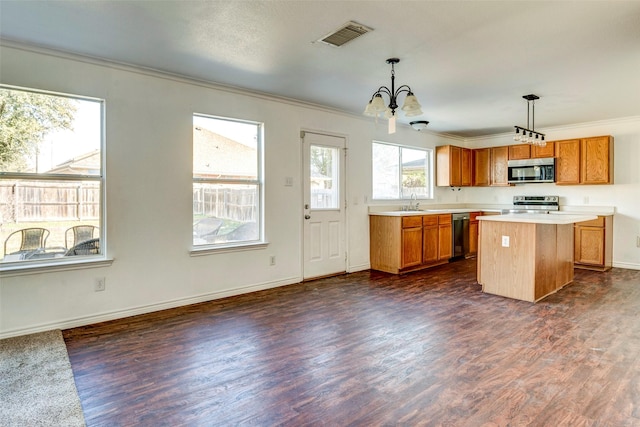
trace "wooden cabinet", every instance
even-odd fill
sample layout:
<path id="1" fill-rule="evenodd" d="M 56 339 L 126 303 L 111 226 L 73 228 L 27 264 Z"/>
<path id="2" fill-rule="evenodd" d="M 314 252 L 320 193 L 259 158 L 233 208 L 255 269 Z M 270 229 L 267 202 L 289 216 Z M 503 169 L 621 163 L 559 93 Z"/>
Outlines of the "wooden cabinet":
<path id="1" fill-rule="evenodd" d="M 453 255 L 452 214 L 447 214 L 445 215 L 438 215 L 438 260 L 446 262 Z"/>
<path id="2" fill-rule="evenodd" d="M 556 184 L 565 185 L 571 185 L 582 184 L 586 185 L 601 184 L 613 184 L 613 138 L 609 136 L 598 137 L 555 141 L 556 165 Z"/>
<path id="3" fill-rule="evenodd" d="M 442 214 L 440 215 L 420 215 L 394 216 L 370 215 L 370 263 L 372 269 L 396 274 L 447 263 L 452 254 L 452 227 L 451 214 Z"/>
<path id="4" fill-rule="evenodd" d="M 405 217 L 402 217 L 402 238 L 401 263 L 400 268 L 405 268 L 421 264 L 422 262 L 422 218 L 418 216 L 409 216 Z"/>
<path id="5" fill-rule="evenodd" d="M 484 148 L 482 149 L 478 149 L 472 150 L 473 154 L 473 175 L 472 186 L 489 186 L 491 182 L 491 168 L 490 164 L 491 152 L 491 148 Z"/>
<path id="6" fill-rule="evenodd" d="M 550 158 L 555 156 L 555 146 L 554 142 L 547 142 L 545 146 L 532 145 L 526 144 L 521 144 L 509 146 L 509 160 L 527 159 L 540 158 Z"/>
<path id="7" fill-rule="evenodd" d="M 437 262 L 439 257 L 438 250 L 439 250 L 438 229 L 438 215 L 422 216 L 423 222 L 423 262 L 427 264 L 432 264 Z"/>
<path id="8" fill-rule="evenodd" d="M 492 147 L 491 150 L 491 182 L 490 186 L 508 186 L 508 146 L 502 146 L 500 147 Z"/>
<path id="9" fill-rule="evenodd" d="M 580 184 L 580 140 L 578 139 L 571 140 L 555 141 L 556 159 L 556 167 L 555 171 L 556 177 L 556 184 Z"/>
<path id="10" fill-rule="evenodd" d="M 514 145 L 509 146 L 508 151 L 508 160 L 512 160 L 527 159 L 531 158 L 531 145 L 527 144 L 520 144 Z"/>
<path id="11" fill-rule="evenodd" d="M 613 229 L 612 224 L 613 220 L 613 216 L 599 216 L 596 220 L 581 222 L 574 225 L 574 267 L 604 271 L 612 268 L 612 239 Z"/>
<path id="12" fill-rule="evenodd" d="M 472 185 L 472 173 L 471 150 L 451 145 L 436 147 L 436 186 L 454 186 L 456 187 Z"/>
<path id="13" fill-rule="evenodd" d="M 531 148 L 531 158 L 550 158 L 555 157 L 555 146 L 554 142 L 547 142 L 544 147 L 540 146 L 533 145 Z"/>
<path id="14" fill-rule="evenodd" d="M 469 231 L 469 255 L 477 254 L 478 246 L 478 239 L 479 221 L 476 216 L 480 216 L 483 214 L 480 212 L 470 212 Z"/>
<path id="15" fill-rule="evenodd" d="M 600 137 L 581 139 L 581 184 L 613 184 L 613 138 L 609 135 Z"/>

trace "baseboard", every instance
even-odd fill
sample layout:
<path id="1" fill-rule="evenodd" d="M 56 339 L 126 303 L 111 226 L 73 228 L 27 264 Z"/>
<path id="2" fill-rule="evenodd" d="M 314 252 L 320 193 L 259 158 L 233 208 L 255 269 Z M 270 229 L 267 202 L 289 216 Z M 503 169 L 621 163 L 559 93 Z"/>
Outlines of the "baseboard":
<path id="1" fill-rule="evenodd" d="M 614 262 L 612 263 L 613 267 L 621 268 L 626 269 L 640 270 L 640 264 L 634 263 Z"/>
<path id="2" fill-rule="evenodd" d="M 72 328 L 143 314 L 199 303 L 257 291 L 279 287 L 301 282 L 302 278 L 297 276 L 271 282 L 266 282 L 249 286 L 245 286 L 228 290 L 202 294 L 190 297 L 172 300 L 146 305 L 133 307 L 122 310 L 117 310 L 86 316 L 47 323 L 43 323 L 25 328 L 16 329 L 0 332 L 0 339 L 7 338 L 58 329 L 62 330 Z"/>
<path id="3" fill-rule="evenodd" d="M 370 269 L 370 264 L 368 263 L 365 264 L 349 266 L 347 272 L 349 273 L 353 273 Z"/>

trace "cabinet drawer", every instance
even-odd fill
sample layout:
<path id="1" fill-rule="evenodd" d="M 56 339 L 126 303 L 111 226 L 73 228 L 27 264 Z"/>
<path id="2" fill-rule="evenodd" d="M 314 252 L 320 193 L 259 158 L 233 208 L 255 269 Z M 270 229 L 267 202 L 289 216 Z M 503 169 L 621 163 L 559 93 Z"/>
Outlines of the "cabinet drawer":
<path id="1" fill-rule="evenodd" d="M 402 218 L 402 228 L 422 227 L 422 216 L 405 216 L 403 217 Z"/>
<path id="2" fill-rule="evenodd" d="M 425 226 L 437 226 L 438 224 L 438 216 L 436 215 L 431 215 L 427 216 L 422 216 L 423 220 L 422 225 Z"/>
<path id="3" fill-rule="evenodd" d="M 438 220 L 440 225 L 445 224 L 451 224 L 452 220 L 452 218 L 451 214 L 441 214 L 443 215 L 438 215 Z"/>
<path id="4" fill-rule="evenodd" d="M 576 226 L 585 227 L 604 227 L 605 225 L 605 218 L 601 216 L 600 215 L 597 219 L 593 220 L 576 223 Z"/>

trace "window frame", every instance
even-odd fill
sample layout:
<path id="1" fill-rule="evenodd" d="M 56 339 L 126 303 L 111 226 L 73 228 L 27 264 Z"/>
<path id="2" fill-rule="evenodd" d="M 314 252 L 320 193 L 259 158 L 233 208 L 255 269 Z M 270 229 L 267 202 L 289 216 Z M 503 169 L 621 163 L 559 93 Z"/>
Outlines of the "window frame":
<path id="1" fill-rule="evenodd" d="M 257 168 L 256 175 L 256 179 L 249 179 L 209 178 L 197 177 L 192 163 L 192 185 L 191 183 L 192 195 L 191 201 L 192 207 L 192 234 L 194 230 L 193 217 L 195 213 L 193 209 L 194 202 L 193 193 L 194 184 L 221 184 L 256 185 L 257 205 L 258 211 L 256 215 L 258 228 L 258 238 L 254 240 L 214 243 L 195 245 L 192 237 L 190 255 L 193 256 L 199 256 L 214 253 L 249 250 L 249 249 L 266 247 L 268 243 L 265 238 L 265 231 L 264 220 L 265 216 L 264 177 L 264 123 L 252 120 L 240 119 L 226 117 L 203 113 L 192 113 L 192 121 L 196 117 L 219 120 L 244 124 L 255 125 L 257 129 L 256 158 Z M 192 135 L 192 140 L 191 145 L 193 154 L 195 140 Z"/>
<path id="2" fill-rule="evenodd" d="M 422 200 L 433 200 L 435 197 L 434 191 L 435 187 L 434 152 L 434 148 L 412 146 L 386 142 L 377 140 L 372 140 L 372 154 L 371 158 L 372 172 L 371 178 L 372 186 L 372 200 L 385 202 L 390 201 L 403 201 L 411 199 L 411 194 L 403 194 L 402 188 L 403 190 L 402 180 L 403 176 L 402 159 L 402 153 L 403 149 L 418 151 L 424 151 L 426 155 L 426 169 L 425 174 L 428 181 L 427 185 L 424 187 L 428 189 L 427 197 L 417 197 Z M 378 198 L 374 197 L 373 185 L 374 186 L 373 178 L 375 166 L 374 163 L 373 148 L 375 144 L 390 146 L 398 148 L 398 179 L 397 183 L 398 187 L 398 197 L 390 198 Z"/>
<path id="3" fill-rule="evenodd" d="M 99 132 L 100 144 L 100 166 L 99 173 L 95 175 L 83 174 L 56 174 L 21 172 L 8 172 L 0 171 L 0 180 L 33 181 L 59 181 L 74 182 L 89 181 L 98 182 L 100 186 L 99 197 L 99 228 L 100 254 L 30 260 L 9 261 L 0 263 L 0 277 L 7 277 L 26 274 L 35 274 L 50 271 L 79 269 L 111 265 L 114 260 L 107 258 L 106 223 L 106 111 L 106 100 L 102 98 L 37 89 L 4 84 L 0 84 L 0 88 L 5 89 L 93 102 L 97 102 L 100 107 L 100 128 Z"/>

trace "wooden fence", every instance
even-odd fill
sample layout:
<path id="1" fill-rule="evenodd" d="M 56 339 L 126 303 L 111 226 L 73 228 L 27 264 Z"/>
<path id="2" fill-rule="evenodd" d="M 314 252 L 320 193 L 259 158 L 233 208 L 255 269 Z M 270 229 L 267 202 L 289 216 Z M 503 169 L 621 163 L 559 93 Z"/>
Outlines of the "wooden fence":
<path id="1" fill-rule="evenodd" d="M 257 186 L 250 186 L 242 188 L 237 188 L 217 186 L 213 187 L 206 184 L 200 185 L 194 183 L 193 190 L 193 209 L 194 215 L 209 217 L 214 217 L 242 222 L 256 222 L 258 205 L 257 202 Z"/>
<path id="2" fill-rule="evenodd" d="M 0 182 L 0 223 L 10 223 L 61 220 L 93 220 L 100 218 L 100 183 L 98 182 L 21 181 L 7 180 Z"/>

